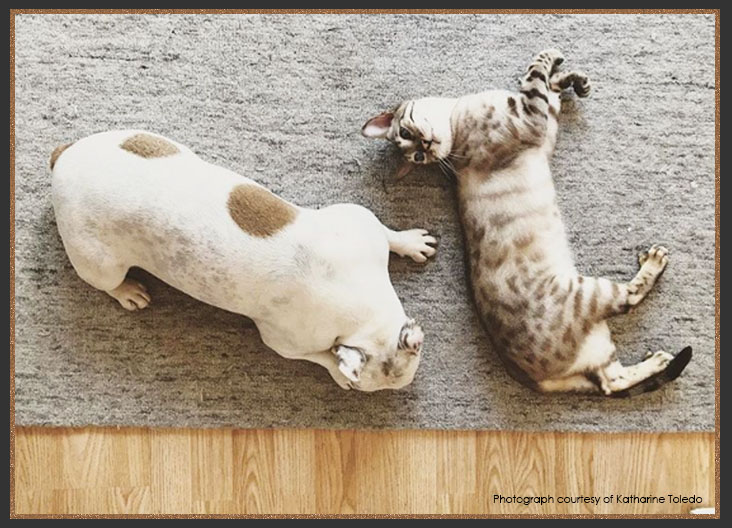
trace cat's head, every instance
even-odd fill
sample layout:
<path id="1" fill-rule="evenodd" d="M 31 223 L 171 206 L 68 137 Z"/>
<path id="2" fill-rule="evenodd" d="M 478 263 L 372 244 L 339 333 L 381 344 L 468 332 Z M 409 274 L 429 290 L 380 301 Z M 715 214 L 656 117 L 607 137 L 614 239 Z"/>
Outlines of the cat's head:
<path id="1" fill-rule="evenodd" d="M 447 158 L 451 151 L 453 138 L 450 120 L 454 100 L 439 98 L 422 98 L 401 103 L 396 109 L 382 113 L 368 120 L 362 128 L 362 134 L 367 137 L 387 139 L 398 147 L 404 156 L 405 162 L 399 170 L 397 177 L 402 177 L 416 165 L 434 163 Z"/>
<path id="2" fill-rule="evenodd" d="M 400 389 L 411 383 L 413 379 L 420 362 L 424 335 L 422 329 L 413 319 L 409 319 L 402 326 L 396 342 L 386 343 L 373 342 L 361 343 L 357 346 L 340 344 L 333 347 L 333 352 L 337 358 L 340 372 L 348 379 L 352 388 L 368 392 L 385 389 Z"/>

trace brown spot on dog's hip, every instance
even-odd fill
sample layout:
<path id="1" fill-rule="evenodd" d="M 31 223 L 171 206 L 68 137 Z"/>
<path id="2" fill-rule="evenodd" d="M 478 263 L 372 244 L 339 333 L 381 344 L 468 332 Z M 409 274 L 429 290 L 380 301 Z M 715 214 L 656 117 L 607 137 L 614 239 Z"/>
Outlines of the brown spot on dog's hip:
<path id="1" fill-rule="evenodd" d="M 234 187 L 230 193 L 227 204 L 230 216 L 242 230 L 253 236 L 262 237 L 272 236 L 289 224 L 293 222 L 297 215 L 297 209 L 286 201 L 278 197 L 265 188 L 252 184 L 241 184 Z"/>
<path id="2" fill-rule="evenodd" d="M 58 159 L 64 151 L 72 145 L 73 145 L 73 142 L 56 147 L 53 151 L 50 158 L 50 167 L 52 171 Z"/>
<path id="3" fill-rule="evenodd" d="M 119 147 L 139 156 L 146 158 L 153 158 L 170 156 L 180 152 L 177 146 L 165 139 L 144 133 L 140 133 L 132 136 L 123 142 Z"/>

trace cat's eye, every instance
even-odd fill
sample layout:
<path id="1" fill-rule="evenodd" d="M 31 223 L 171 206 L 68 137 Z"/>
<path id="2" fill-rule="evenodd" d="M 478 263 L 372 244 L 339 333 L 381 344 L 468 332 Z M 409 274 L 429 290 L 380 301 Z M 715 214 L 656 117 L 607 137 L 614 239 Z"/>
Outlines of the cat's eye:
<path id="1" fill-rule="evenodd" d="M 402 139 L 408 140 L 412 140 L 413 138 L 412 134 L 406 128 L 402 127 L 401 127 L 399 131 L 399 134 Z"/>

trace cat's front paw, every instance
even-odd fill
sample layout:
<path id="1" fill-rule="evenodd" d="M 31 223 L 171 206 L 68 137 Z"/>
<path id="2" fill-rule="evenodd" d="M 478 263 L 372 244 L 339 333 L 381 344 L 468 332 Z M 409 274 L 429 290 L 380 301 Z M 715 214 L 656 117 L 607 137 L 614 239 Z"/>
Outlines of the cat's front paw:
<path id="1" fill-rule="evenodd" d="M 436 249 L 430 245 L 436 244 L 437 240 L 433 236 L 429 235 L 428 231 L 423 229 L 411 229 L 413 230 L 402 231 L 398 233 L 397 239 L 392 245 L 391 250 L 404 257 L 407 256 L 420 263 L 424 262 L 436 253 Z"/>
<path id="2" fill-rule="evenodd" d="M 648 251 L 642 252 L 639 256 L 639 263 L 641 267 L 646 267 L 650 268 L 649 271 L 659 274 L 664 270 L 668 263 L 669 258 L 668 255 L 668 250 L 663 246 L 655 244 Z"/>

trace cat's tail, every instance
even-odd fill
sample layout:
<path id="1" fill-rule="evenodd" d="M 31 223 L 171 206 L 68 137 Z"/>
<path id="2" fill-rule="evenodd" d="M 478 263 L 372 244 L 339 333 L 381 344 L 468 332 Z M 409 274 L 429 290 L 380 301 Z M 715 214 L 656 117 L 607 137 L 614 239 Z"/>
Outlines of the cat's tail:
<path id="1" fill-rule="evenodd" d="M 688 345 L 676 355 L 668 364 L 665 369 L 653 375 L 626 389 L 619 391 L 610 393 L 608 397 L 618 398 L 629 397 L 656 390 L 667 383 L 676 379 L 689 363 L 692 357 L 692 348 Z"/>

